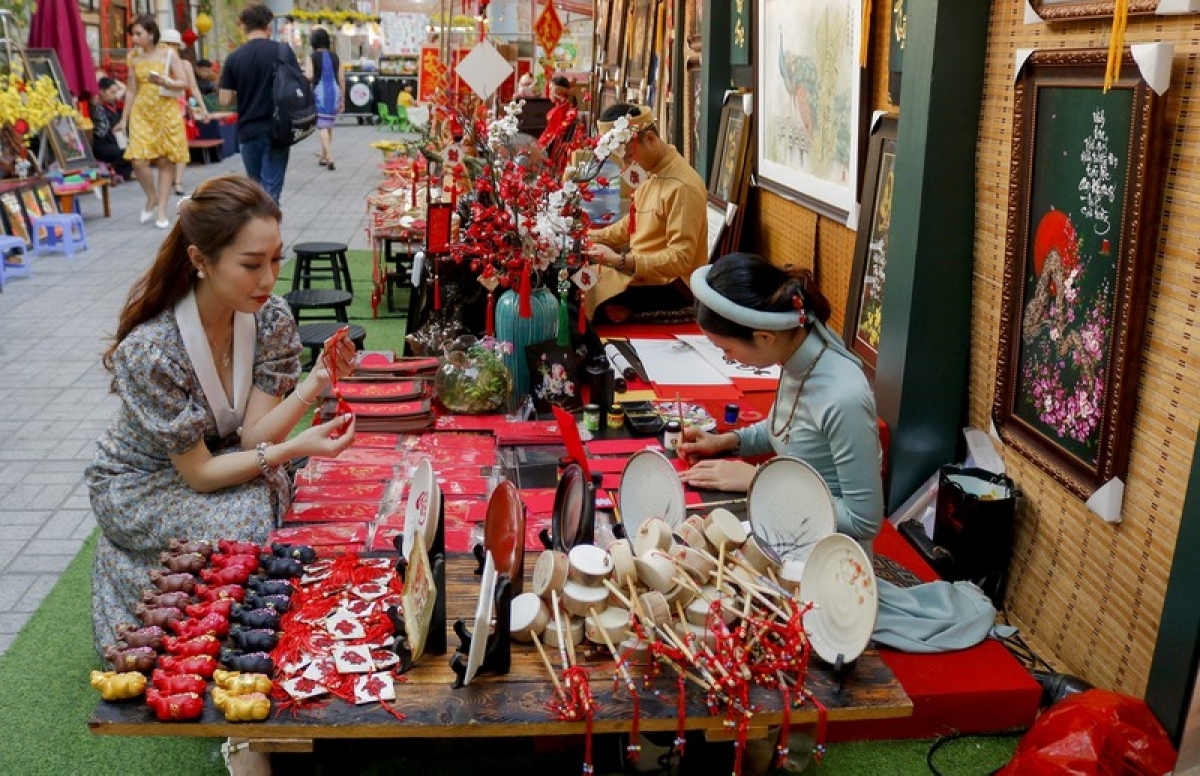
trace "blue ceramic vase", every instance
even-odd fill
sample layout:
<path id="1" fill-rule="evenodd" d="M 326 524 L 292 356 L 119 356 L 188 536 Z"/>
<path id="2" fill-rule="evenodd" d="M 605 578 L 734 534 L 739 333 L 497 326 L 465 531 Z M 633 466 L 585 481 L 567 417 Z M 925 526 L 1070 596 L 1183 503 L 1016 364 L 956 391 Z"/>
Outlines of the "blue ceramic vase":
<path id="1" fill-rule="evenodd" d="M 494 312 L 496 339 L 513 344 L 512 352 L 502 357 L 512 376 L 512 389 L 509 401 L 509 410 L 515 410 L 530 392 L 532 384 L 525 350 L 526 346 L 556 338 L 558 321 L 558 301 L 552 292 L 544 287 L 536 287 L 531 294 L 532 317 L 523 319 L 519 315 L 519 292 L 513 288 L 505 291 L 496 302 Z"/>

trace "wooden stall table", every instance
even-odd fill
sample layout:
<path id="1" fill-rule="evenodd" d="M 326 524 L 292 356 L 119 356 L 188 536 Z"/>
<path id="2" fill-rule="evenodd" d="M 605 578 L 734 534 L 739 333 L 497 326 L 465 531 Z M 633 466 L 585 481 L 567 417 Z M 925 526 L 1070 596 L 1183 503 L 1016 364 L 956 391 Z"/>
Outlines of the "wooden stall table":
<path id="1" fill-rule="evenodd" d="M 77 184 L 65 184 L 51 183 L 52 190 L 59 203 L 60 213 L 75 213 L 75 200 L 77 196 L 99 190 L 105 218 L 111 217 L 110 196 L 109 198 L 110 178 L 103 176 L 99 176 L 94 179 L 86 180 Z"/>
<path id="2" fill-rule="evenodd" d="M 159 722 L 141 700 L 117 703 L 100 702 L 88 723 L 92 733 L 100 735 L 235 737 L 250 739 L 254 748 L 263 751 L 310 751 L 314 739 L 473 738 L 580 735 L 586 732 L 586 722 L 556 720 L 547 709 L 554 689 L 534 646 L 513 642 L 510 673 L 503 675 L 479 674 L 469 686 L 452 689 L 455 676 L 448 662 L 458 641 L 451 630 L 455 616 L 465 618 L 469 628 L 480 589 L 472 558 L 453 554 L 447 562 L 447 642 L 450 651 L 445 655 L 427 654 L 395 684 L 396 700 L 390 705 L 406 717 L 399 721 L 376 703 L 354 706 L 336 698 L 296 714 L 284 712 L 257 723 L 229 723 L 212 704 L 211 693 L 206 693 L 204 715 L 197 721 Z M 805 686 L 826 706 L 829 721 L 874 720 L 911 716 L 912 703 L 876 651 L 870 650 L 862 654 L 839 689 L 828 667 L 812 659 Z M 613 665 L 606 652 L 585 643 L 575 649 L 580 663 L 591 666 L 590 685 L 596 704 L 593 733 L 629 733 L 632 722 L 632 705 L 623 682 L 614 694 Z M 645 672 L 642 665 L 631 667 L 639 686 L 641 731 L 675 731 L 677 722 L 677 683 L 674 672 L 665 668 L 648 688 L 637 677 Z M 705 706 L 703 690 L 688 682 L 686 728 L 701 731 L 714 740 L 729 739 L 733 734 L 722 716 L 713 716 Z M 781 693 L 755 686 L 749 695 L 755 710 L 750 721 L 750 737 L 761 737 L 782 719 Z M 815 722 L 818 714 L 810 703 L 791 711 L 792 724 Z M 530 576 L 538 553 L 526 554 L 526 579 Z"/>
<path id="3" fill-rule="evenodd" d="M 413 312 L 419 308 L 416 304 L 420 298 L 419 290 L 410 286 L 410 278 L 413 256 L 423 245 L 425 237 L 423 228 L 398 226 L 373 227 L 370 234 L 376 256 L 380 259 L 379 265 L 385 285 L 385 296 L 388 312 L 395 312 L 394 291 L 397 286 L 410 287 L 410 296 L 406 314 L 411 321 Z"/>

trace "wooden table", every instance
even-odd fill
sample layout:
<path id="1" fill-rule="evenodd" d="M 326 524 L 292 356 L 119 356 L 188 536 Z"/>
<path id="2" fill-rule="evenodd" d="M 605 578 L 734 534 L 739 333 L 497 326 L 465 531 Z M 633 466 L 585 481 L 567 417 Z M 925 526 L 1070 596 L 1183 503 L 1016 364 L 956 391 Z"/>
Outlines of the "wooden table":
<path id="1" fill-rule="evenodd" d="M 103 207 L 104 217 L 111 217 L 111 211 L 109 194 L 110 180 L 106 177 L 98 177 L 87 181 L 87 186 L 71 187 L 67 190 L 60 190 L 58 186 L 52 184 L 52 189 L 59 202 L 60 211 L 64 213 L 75 213 L 74 203 L 77 196 L 100 189 Z"/>
<path id="2" fill-rule="evenodd" d="M 158 723 L 145 703 L 99 703 L 88 724 L 93 733 L 103 735 L 222 737 L 250 738 L 256 749 L 279 751 L 309 751 L 315 739 L 445 738 L 576 735 L 585 733 L 585 722 L 558 721 L 546 710 L 554 689 L 533 646 L 513 643 L 511 671 L 506 675 L 480 675 L 467 687 L 451 689 L 455 677 L 448 661 L 459 641 L 449 629 L 455 617 L 465 617 L 469 627 L 478 595 L 478 583 L 472 572 L 473 559 L 453 555 L 447 564 L 448 592 L 448 655 L 425 655 L 396 685 L 395 707 L 406 717 L 400 722 L 374 703 L 354 707 L 338 699 L 295 715 L 286 712 L 261 723 L 227 723 L 206 693 L 204 713 L 199 721 Z M 839 690 L 828 668 L 814 661 L 805 684 L 828 709 L 830 721 L 898 718 L 912 715 L 912 703 L 875 651 L 864 652 Z M 606 653 L 586 644 L 576 649 L 579 661 L 595 665 L 589 681 L 597 704 L 594 733 L 629 732 L 632 704 L 623 684 L 615 694 L 611 662 Z M 677 683 L 669 669 L 652 682 L 660 697 L 639 685 L 642 731 L 675 731 L 677 719 Z M 731 737 L 722 717 L 708 715 L 701 690 L 688 683 L 687 729 L 704 731 L 712 739 Z M 755 687 L 750 696 L 757 709 L 751 719 L 751 737 L 765 735 L 767 727 L 782 722 L 780 693 Z M 817 720 L 813 706 L 792 710 L 791 718 L 796 724 Z M 538 553 L 526 552 L 527 580 Z"/>

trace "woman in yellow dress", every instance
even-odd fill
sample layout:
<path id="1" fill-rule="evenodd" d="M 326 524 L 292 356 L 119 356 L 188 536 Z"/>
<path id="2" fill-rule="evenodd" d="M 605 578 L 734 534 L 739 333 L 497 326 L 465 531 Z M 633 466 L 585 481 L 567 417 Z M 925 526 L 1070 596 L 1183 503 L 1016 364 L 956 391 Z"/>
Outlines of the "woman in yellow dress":
<path id="1" fill-rule="evenodd" d="M 135 176 L 146 194 L 145 205 L 140 215 L 140 223 L 146 223 L 153 219 L 157 228 L 166 229 L 170 224 L 167 205 L 174 179 L 176 162 L 188 162 L 189 154 L 183 120 L 178 103 L 178 90 L 185 89 L 188 83 L 183 63 L 169 46 L 159 46 L 160 34 L 157 23 L 150 15 L 138 15 L 129 29 L 133 45 L 127 59 L 130 75 L 123 116 L 115 131 L 128 131 L 129 143 L 124 157 L 132 162 Z M 160 88 L 176 90 L 174 94 L 162 95 Z"/>

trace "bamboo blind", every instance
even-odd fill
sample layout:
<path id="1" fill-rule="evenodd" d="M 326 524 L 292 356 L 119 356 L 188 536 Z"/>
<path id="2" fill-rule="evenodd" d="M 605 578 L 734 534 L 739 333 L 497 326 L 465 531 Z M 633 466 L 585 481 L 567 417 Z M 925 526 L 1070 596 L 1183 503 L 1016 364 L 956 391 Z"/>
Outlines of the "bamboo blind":
<path id="1" fill-rule="evenodd" d="M 1143 695 L 1150 668 L 1200 419 L 1200 397 L 1191 385 L 1200 373 L 1200 355 L 1193 349 L 1200 289 L 1200 116 L 1197 103 L 1200 16 L 1139 17 L 1130 17 L 1125 45 L 1161 41 L 1175 42 L 1174 80 L 1167 97 L 1168 156 L 1160 234 L 1146 333 L 1122 524 L 1106 525 L 1039 468 L 1009 450 L 1000 450 L 1023 496 L 1018 512 L 1007 604 L 1011 618 L 1039 654 L 1060 669 L 1080 676 L 1095 684 L 1137 696 Z M 1094 21 L 1025 25 L 1023 0 L 997 0 L 992 6 L 976 169 L 977 196 L 969 409 L 969 424 L 988 429 L 993 401 L 1006 240 L 1014 58 L 1017 48 L 1105 48 L 1111 24 Z M 853 259 L 854 232 L 761 189 L 746 228 L 754 248 L 776 262 L 812 265 L 834 311 L 833 330 L 840 330 Z M 886 93 L 889 4 L 874 3 L 871 99 L 874 110 L 893 110 Z"/>
<path id="2" fill-rule="evenodd" d="M 1125 45 L 1161 41 L 1175 42 L 1175 78 L 1167 97 L 1168 154 L 1162 220 L 1146 333 L 1122 524 L 1108 526 L 1041 470 L 1011 451 L 1002 451 L 1009 471 L 1024 495 L 1019 509 L 1007 602 L 1013 621 L 1038 651 L 1061 668 L 1101 686 L 1138 696 L 1144 693 L 1155 645 L 1200 416 L 1200 400 L 1188 387 L 1200 371 L 1200 358 L 1191 350 L 1200 284 L 1200 235 L 1194 225 L 1200 208 L 1196 148 L 1200 148 L 1200 115 L 1192 109 L 1197 83 L 1194 60 L 1199 49 L 1196 16 L 1164 17 L 1130 17 Z M 1107 21 L 1025 25 L 1021 0 L 993 3 L 977 159 L 977 203 L 969 412 L 971 425 L 987 429 L 993 400 L 1004 258 L 1013 97 L 1013 63 L 1016 49 L 1104 48 L 1111 28 Z"/>

